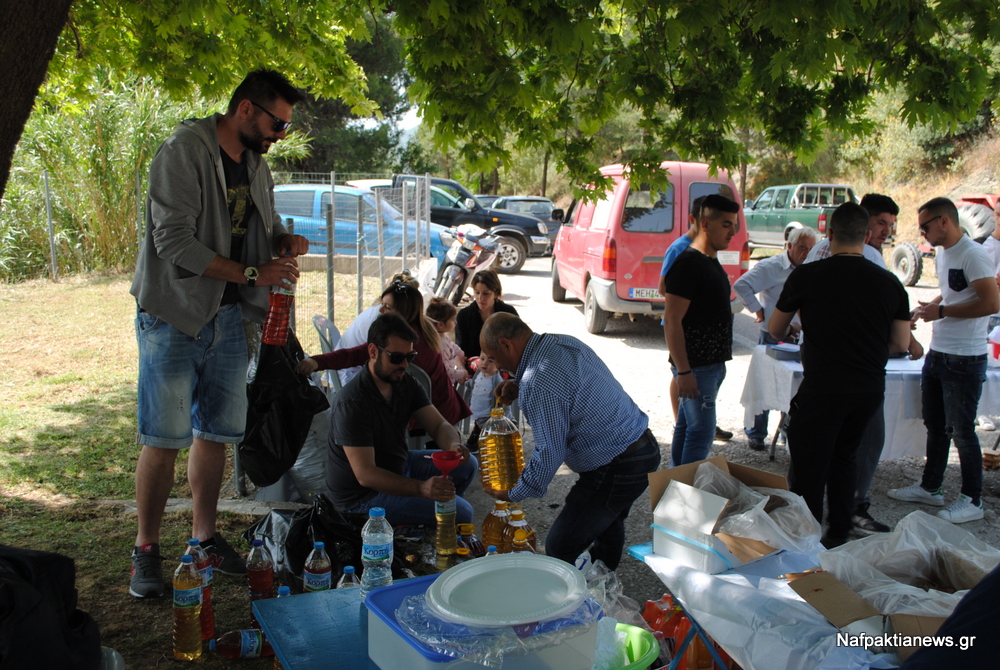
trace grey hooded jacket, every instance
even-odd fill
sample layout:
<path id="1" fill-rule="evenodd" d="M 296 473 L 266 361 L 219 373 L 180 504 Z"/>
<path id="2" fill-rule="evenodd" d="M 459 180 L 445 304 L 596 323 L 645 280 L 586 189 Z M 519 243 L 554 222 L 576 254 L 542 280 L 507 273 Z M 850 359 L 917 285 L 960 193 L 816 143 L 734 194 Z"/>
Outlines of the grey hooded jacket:
<path id="1" fill-rule="evenodd" d="M 151 164 L 147 205 L 145 238 L 138 255 L 136 271 L 130 292 L 135 296 L 141 308 L 194 338 L 217 312 L 226 281 L 201 276 L 217 254 L 228 259 L 231 245 L 231 221 L 227 205 L 225 176 L 216 129 L 219 114 L 206 118 L 185 120 L 160 147 Z M 257 266 L 273 258 L 274 240 L 287 233 L 274 207 L 272 176 L 263 158 L 256 152 L 246 151 L 243 156 L 247 163 L 251 197 L 256 210 L 249 221 L 244 242 L 244 264 Z M 240 297 L 244 318 L 260 323 L 266 315 L 269 287 L 240 285 Z"/>

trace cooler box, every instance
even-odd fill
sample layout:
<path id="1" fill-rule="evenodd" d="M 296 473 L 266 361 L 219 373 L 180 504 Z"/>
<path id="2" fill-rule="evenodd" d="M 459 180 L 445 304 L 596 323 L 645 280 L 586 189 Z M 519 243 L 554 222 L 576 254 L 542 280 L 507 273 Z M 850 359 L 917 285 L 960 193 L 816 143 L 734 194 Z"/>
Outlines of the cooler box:
<path id="1" fill-rule="evenodd" d="M 395 611 L 406 596 L 423 594 L 440 575 L 431 575 L 402 581 L 371 591 L 366 598 L 368 610 L 368 637 L 369 657 L 383 670 L 490 670 L 487 666 L 437 653 L 414 638 L 401 628 L 395 617 Z M 591 670 L 596 647 L 597 625 L 590 625 L 588 631 L 557 646 L 546 648 L 526 655 L 506 656 L 501 670 Z"/>

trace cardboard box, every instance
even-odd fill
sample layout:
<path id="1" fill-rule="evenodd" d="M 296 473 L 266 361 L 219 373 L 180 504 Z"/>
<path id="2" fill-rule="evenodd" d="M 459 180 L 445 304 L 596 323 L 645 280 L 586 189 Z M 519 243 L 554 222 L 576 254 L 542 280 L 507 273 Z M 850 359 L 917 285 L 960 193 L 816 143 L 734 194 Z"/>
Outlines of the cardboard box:
<path id="1" fill-rule="evenodd" d="M 653 548 L 655 553 L 679 562 L 689 567 L 713 574 L 750 562 L 777 551 L 765 543 L 715 532 L 715 527 L 729 500 L 694 488 L 693 483 L 698 466 L 705 461 L 700 461 L 649 474 L 649 488 L 653 518 Z M 748 486 L 758 486 L 788 490 L 787 481 L 784 477 L 727 461 L 723 456 L 707 459 L 722 470 L 729 473 Z"/>
<path id="2" fill-rule="evenodd" d="M 866 635 L 875 638 L 891 636 L 895 633 L 906 636 L 933 636 L 946 618 L 897 614 L 886 617 L 829 572 L 819 572 L 803 576 L 789 583 L 790 587 L 841 631 L 852 636 Z M 918 648 L 914 647 L 872 645 L 866 647 L 874 653 L 896 652 L 902 662 Z"/>

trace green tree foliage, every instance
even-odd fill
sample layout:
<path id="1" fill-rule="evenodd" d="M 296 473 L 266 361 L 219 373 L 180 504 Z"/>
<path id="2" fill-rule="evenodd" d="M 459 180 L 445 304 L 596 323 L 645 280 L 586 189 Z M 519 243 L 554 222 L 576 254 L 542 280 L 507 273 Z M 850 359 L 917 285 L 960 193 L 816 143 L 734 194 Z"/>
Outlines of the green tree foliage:
<path id="1" fill-rule="evenodd" d="M 896 87 L 904 94 L 896 113 L 908 124 L 962 121 L 971 117 L 989 89 L 989 44 L 1000 41 L 1000 16 L 993 1 L 845 0 L 722 0 L 710 3 L 693 0 L 461 0 L 414 0 L 397 2 L 398 26 L 406 39 L 415 95 L 440 144 L 461 141 L 463 158 L 487 171 L 495 159 L 507 160 L 506 134 L 513 133 L 519 146 L 548 146 L 577 183 L 597 179 L 590 157 L 596 132 L 625 105 L 635 109 L 641 120 L 631 163 L 645 181 L 671 148 L 683 159 L 702 158 L 722 167 L 737 167 L 742 149 L 733 139 L 733 127 L 761 128 L 768 141 L 807 156 L 817 153 L 828 130 L 853 135 L 866 127 L 864 115 L 871 92 Z M 970 37 L 961 44 L 951 36 L 960 32 Z"/>

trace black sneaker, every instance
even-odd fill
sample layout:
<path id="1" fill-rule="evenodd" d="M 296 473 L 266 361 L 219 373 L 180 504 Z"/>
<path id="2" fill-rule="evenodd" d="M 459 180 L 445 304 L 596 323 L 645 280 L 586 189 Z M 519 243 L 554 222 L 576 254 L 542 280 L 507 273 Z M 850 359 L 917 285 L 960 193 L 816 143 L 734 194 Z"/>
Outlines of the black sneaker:
<path id="1" fill-rule="evenodd" d="M 856 512 L 852 517 L 852 522 L 856 531 L 865 535 L 871 535 L 877 533 L 885 533 L 891 531 L 890 527 L 876 520 L 869 514 L 868 509 L 869 505 L 866 504 L 859 507 Z"/>
<path id="2" fill-rule="evenodd" d="M 152 543 L 134 547 L 131 558 L 132 566 L 129 593 L 136 598 L 146 598 L 161 597 L 165 591 L 162 564 L 163 558 L 159 553 L 159 544 Z"/>
<path id="3" fill-rule="evenodd" d="M 201 542 L 202 547 L 211 557 L 213 561 L 213 570 L 222 574 L 235 575 L 246 575 L 246 560 L 236 552 L 220 533 L 216 532 L 213 538 Z"/>
<path id="4" fill-rule="evenodd" d="M 830 550 L 845 544 L 848 540 L 846 536 L 831 535 L 829 532 L 821 537 L 821 544 L 828 550 Z"/>
<path id="5" fill-rule="evenodd" d="M 762 438 L 751 437 L 749 440 L 749 446 L 752 450 L 757 451 L 763 451 L 767 449 L 767 446 Z"/>
<path id="6" fill-rule="evenodd" d="M 715 432 L 715 440 L 724 441 L 728 441 L 732 438 L 734 434 L 732 432 L 724 430 L 720 427 L 716 425 Z"/>

